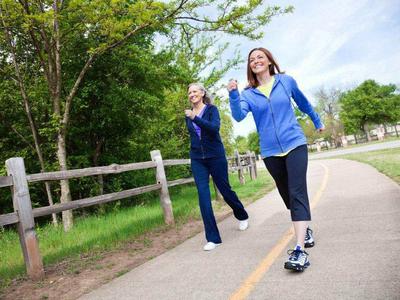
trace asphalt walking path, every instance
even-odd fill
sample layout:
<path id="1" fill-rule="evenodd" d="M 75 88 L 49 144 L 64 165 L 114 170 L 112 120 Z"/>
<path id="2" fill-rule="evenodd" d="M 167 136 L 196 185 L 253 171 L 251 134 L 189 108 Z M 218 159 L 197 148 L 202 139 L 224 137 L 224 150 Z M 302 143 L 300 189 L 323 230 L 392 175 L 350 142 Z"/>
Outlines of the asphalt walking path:
<path id="1" fill-rule="evenodd" d="M 204 233 L 199 234 L 173 249 L 149 261 L 81 298 L 88 299 L 235 299 L 400 299 L 400 186 L 368 165 L 341 159 L 311 161 L 309 165 L 308 178 L 313 220 L 312 224 L 316 245 L 308 250 L 311 266 L 301 274 L 283 269 L 283 265 L 287 257 L 286 251 L 295 244 L 289 214 L 276 190 L 247 207 L 250 218 L 250 227 L 244 232 L 239 231 L 237 221 L 232 216 L 219 223 L 223 244 L 210 252 L 203 251 Z"/>

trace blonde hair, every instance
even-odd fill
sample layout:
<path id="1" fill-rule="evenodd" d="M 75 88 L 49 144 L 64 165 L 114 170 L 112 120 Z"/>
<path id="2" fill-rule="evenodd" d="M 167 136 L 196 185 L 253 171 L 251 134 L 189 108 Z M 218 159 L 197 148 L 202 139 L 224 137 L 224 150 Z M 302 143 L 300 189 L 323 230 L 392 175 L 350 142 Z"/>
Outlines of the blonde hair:
<path id="1" fill-rule="evenodd" d="M 209 93 L 202 84 L 198 83 L 195 82 L 188 85 L 188 89 L 193 86 L 195 86 L 201 90 L 203 93 L 204 91 L 203 102 L 205 104 L 210 104 L 212 103 L 212 99 Z"/>

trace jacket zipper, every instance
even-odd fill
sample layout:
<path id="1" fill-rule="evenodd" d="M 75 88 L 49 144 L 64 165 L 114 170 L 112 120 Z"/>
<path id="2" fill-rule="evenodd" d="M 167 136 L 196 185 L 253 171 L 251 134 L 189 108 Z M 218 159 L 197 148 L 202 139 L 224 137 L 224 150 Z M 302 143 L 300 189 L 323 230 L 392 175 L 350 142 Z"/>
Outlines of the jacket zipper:
<path id="1" fill-rule="evenodd" d="M 204 150 L 202 144 L 202 139 L 201 138 L 202 132 L 201 130 L 199 139 L 200 141 L 200 145 L 202 153 L 202 159 L 205 159 Z"/>
<path id="2" fill-rule="evenodd" d="M 280 141 L 278 137 L 277 130 L 276 126 L 275 119 L 270 98 L 267 97 L 268 102 L 271 110 L 272 118 L 274 127 L 275 135 L 279 145 L 282 152 L 283 154 L 283 148 Z"/>

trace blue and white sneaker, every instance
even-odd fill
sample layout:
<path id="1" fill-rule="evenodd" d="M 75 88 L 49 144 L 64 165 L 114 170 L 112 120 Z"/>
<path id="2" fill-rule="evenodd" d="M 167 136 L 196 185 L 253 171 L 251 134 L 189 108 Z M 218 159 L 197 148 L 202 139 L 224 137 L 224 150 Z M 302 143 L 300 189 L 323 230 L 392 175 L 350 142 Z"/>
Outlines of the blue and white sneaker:
<path id="1" fill-rule="evenodd" d="M 315 244 L 315 242 L 313 238 L 313 231 L 308 227 L 307 226 L 305 238 L 304 245 L 305 248 L 310 248 L 314 246 Z"/>
<path id="2" fill-rule="evenodd" d="M 297 271 L 301 272 L 309 266 L 310 266 L 310 263 L 308 259 L 308 253 L 300 249 L 294 249 L 292 250 L 288 250 L 289 257 L 287 261 L 285 262 L 284 267 L 285 269 Z"/>

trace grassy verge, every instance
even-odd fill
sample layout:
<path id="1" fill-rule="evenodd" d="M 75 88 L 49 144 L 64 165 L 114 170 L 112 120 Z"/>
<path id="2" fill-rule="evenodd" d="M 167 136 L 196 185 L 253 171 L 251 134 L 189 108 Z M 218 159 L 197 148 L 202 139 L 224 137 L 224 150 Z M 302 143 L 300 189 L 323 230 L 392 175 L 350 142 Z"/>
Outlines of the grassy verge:
<path id="1" fill-rule="evenodd" d="M 120 209 L 114 212 L 101 215 L 94 215 L 83 218 L 77 218 L 73 229 L 66 234 L 61 227 L 56 228 L 50 225 L 35 228 L 39 239 L 40 250 L 45 266 L 59 262 L 67 258 L 75 257 L 87 253 L 95 253 L 119 247 L 123 243 L 136 238 L 145 233 L 164 226 L 162 211 L 158 197 L 146 204 L 128 208 Z M 7 286 L 10 280 L 25 275 L 25 268 L 18 237 L 14 230 L 3 230 L 0 234 L 0 288 Z M 179 226 L 189 219 L 200 218 L 196 189 L 194 184 L 171 188 L 170 192 L 176 222 Z M 261 197 L 274 187 L 272 180 L 265 170 L 259 170 L 258 178 L 252 182 L 246 174 L 246 185 L 240 185 L 236 174 L 230 174 L 230 181 L 233 188 L 244 203 L 248 203 Z M 213 203 L 216 210 L 226 209 L 226 205 L 219 203 Z M 213 189 L 211 185 L 212 194 Z"/>
<path id="2" fill-rule="evenodd" d="M 354 160 L 361 162 L 366 163 L 376 168 L 377 170 L 391 178 L 399 184 L 400 184 L 400 148 L 393 148 L 389 149 L 379 150 L 374 151 L 343 155 L 334 157 L 335 158 L 342 158 Z"/>

